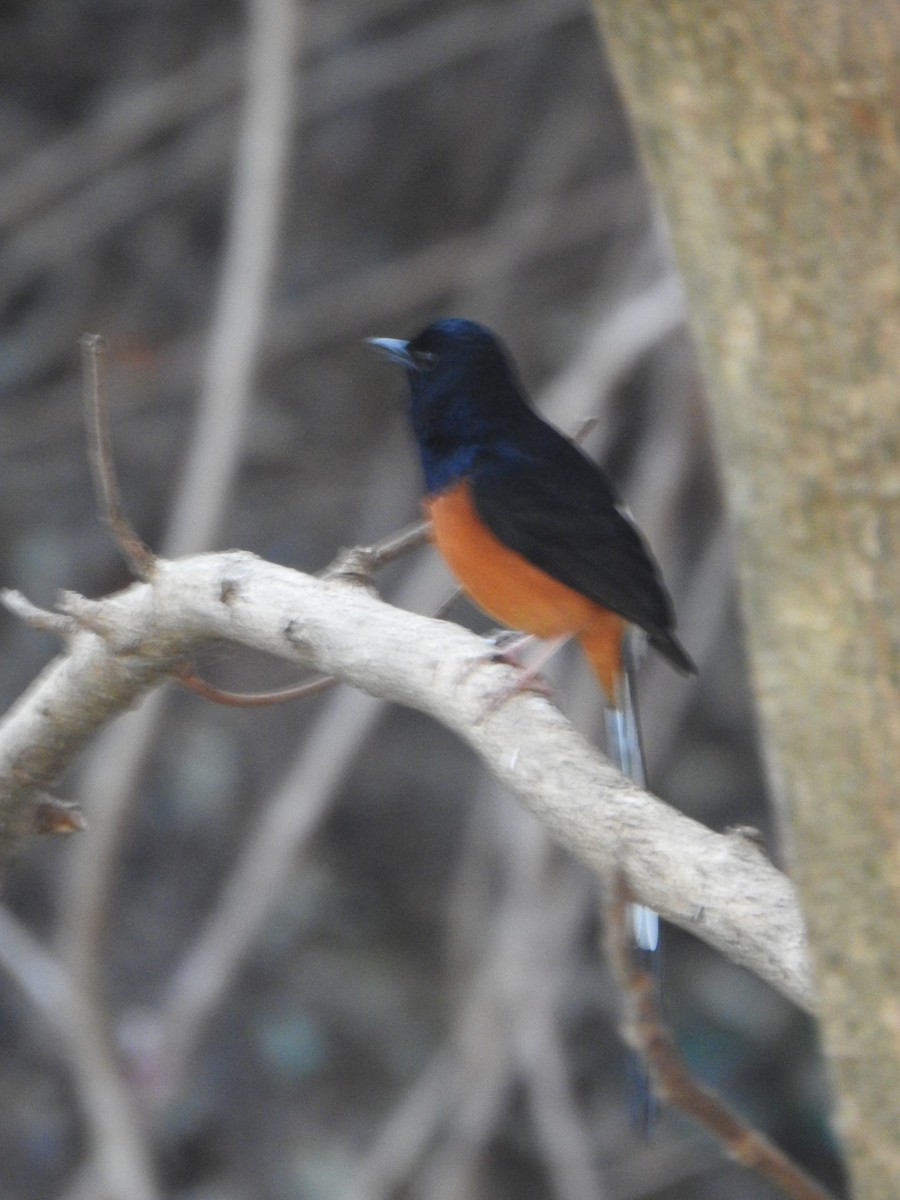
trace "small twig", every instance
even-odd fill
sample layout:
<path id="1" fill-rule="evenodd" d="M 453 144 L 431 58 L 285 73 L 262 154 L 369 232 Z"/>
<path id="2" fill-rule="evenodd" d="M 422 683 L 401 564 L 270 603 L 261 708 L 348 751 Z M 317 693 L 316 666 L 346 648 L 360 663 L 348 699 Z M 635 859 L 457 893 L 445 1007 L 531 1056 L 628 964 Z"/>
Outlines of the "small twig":
<path id="1" fill-rule="evenodd" d="M 189 670 L 175 676 L 182 685 L 204 698 L 220 705 L 235 707 L 263 707 L 297 699 L 307 698 L 330 689 L 340 682 L 335 676 L 328 676 L 270 691 L 253 693 L 238 693 L 216 688 Z"/>
<path id="2" fill-rule="evenodd" d="M 78 630 L 78 623 L 71 615 L 43 609 L 34 604 L 17 589 L 1 589 L 0 594 L 0 602 L 14 615 L 35 629 L 52 633 L 64 640 Z"/>
<path id="3" fill-rule="evenodd" d="M 37 936 L 4 905 L 0 905 L 0 967 L 6 980 L 11 980 L 22 990 L 36 1012 L 41 1014 L 51 1027 L 66 1039 L 72 1031 L 71 1012 L 76 1001 L 72 980 L 59 957 L 45 946 Z"/>
<path id="4" fill-rule="evenodd" d="M 463 595 L 463 589 L 457 586 L 438 607 L 432 614 L 435 619 L 443 619 L 452 607 L 455 602 Z"/>
<path id="5" fill-rule="evenodd" d="M 89 439 L 89 458 L 103 517 L 111 529 L 125 560 L 138 578 L 146 580 L 152 576 L 155 565 L 155 556 L 134 531 L 124 513 L 115 469 L 108 417 L 108 404 L 106 383 L 108 350 L 103 338 L 95 334 L 83 334 L 80 340 L 83 376 L 83 392 Z"/>
<path id="6" fill-rule="evenodd" d="M 415 523 L 379 541 L 367 551 L 373 571 L 397 560 L 430 540 L 432 528 L 430 521 L 424 520 Z"/>
<path id="7" fill-rule="evenodd" d="M 595 416 L 591 416 L 583 419 L 575 429 L 572 435 L 572 440 L 579 444 L 587 438 L 600 423 L 599 417 Z"/>
<path id="8" fill-rule="evenodd" d="M 391 534 L 370 546 L 358 546 L 341 552 L 331 565 L 322 574 L 323 578 L 337 577 L 358 579 L 368 583 L 376 570 L 397 560 L 428 541 L 431 533 L 431 522 L 419 521 Z"/>
<path id="9" fill-rule="evenodd" d="M 834 1200 L 833 1196 L 808 1175 L 760 1132 L 739 1118 L 717 1094 L 694 1079 L 681 1058 L 671 1034 L 660 1019 L 655 1003 L 656 989 L 652 976 L 638 966 L 630 947 L 628 906 L 632 899 L 624 875 L 616 872 L 607 908 L 606 933 L 607 954 L 628 1011 L 626 1039 L 643 1057 L 660 1099 L 680 1109 L 719 1139 L 734 1160 L 768 1180 L 793 1200 Z"/>
<path id="10" fill-rule="evenodd" d="M 431 538 L 432 526 L 430 521 L 424 520 L 407 526 L 395 533 L 389 535 L 368 547 L 357 547 L 343 551 L 322 574 L 323 579 L 337 577 L 355 579 L 368 583 L 375 571 L 395 561 L 428 542 Z M 462 589 L 456 586 L 432 615 L 438 619 L 442 618 L 462 593 Z"/>

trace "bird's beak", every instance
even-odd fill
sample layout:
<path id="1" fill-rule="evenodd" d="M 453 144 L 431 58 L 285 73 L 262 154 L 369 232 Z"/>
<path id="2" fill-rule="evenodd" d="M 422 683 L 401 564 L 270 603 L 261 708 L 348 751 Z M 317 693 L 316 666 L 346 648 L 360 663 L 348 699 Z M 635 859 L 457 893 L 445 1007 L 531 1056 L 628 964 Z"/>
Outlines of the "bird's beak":
<path id="1" fill-rule="evenodd" d="M 408 342 L 402 339 L 382 338 L 366 338 L 366 343 L 371 346 L 381 355 L 388 360 L 396 362 L 409 369 L 415 369 L 416 364 L 408 349 Z"/>

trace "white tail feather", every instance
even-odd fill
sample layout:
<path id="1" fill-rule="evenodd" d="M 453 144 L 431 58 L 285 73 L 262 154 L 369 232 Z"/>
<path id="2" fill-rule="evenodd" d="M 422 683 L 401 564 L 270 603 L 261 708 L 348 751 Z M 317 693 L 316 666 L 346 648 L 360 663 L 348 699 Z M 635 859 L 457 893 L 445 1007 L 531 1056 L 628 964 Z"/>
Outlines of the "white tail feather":
<path id="1" fill-rule="evenodd" d="M 646 773 L 638 713 L 634 693 L 633 677 L 636 657 L 632 631 L 628 632 L 623 650 L 623 675 L 615 707 L 607 706 L 605 712 L 607 753 L 618 768 L 641 787 L 646 786 Z M 656 951 L 659 941 L 659 917 L 653 910 L 636 904 L 632 909 L 633 936 L 636 945 L 643 950 Z"/>

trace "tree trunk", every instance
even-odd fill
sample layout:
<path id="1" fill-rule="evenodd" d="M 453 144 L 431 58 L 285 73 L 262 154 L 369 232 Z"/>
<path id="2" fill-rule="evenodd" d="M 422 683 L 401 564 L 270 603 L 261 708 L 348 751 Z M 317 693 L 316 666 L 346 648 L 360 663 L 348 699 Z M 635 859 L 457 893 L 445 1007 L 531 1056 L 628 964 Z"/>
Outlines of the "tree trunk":
<path id="1" fill-rule="evenodd" d="M 651 179 L 664 203 L 687 290 L 721 447 L 728 496 L 737 535 L 748 645 L 776 794 L 782 805 L 788 849 L 808 921 L 820 998 L 823 1037 L 835 1087 L 837 1123 L 858 1198 L 900 1197 L 900 523 L 900 9 L 895 0 L 764 1 L 738 5 L 690 0 L 595 0 Z"/>

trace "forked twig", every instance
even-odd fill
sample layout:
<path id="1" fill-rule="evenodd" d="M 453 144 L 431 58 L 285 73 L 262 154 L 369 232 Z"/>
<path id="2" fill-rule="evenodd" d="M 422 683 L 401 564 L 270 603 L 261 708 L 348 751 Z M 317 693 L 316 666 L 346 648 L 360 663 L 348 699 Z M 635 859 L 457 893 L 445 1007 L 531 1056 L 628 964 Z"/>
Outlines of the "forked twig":
<path id="1" fill-rule="evenodd" d="M 0 602 L 7 610 L 34 629 L 53 634 L 63 641 L 77 630 L 78 624 L 71 615 L 43 609 L 34 604 L 16 589 L 3 588 L 0 592 Z"/>
<path id="2" fill-rule="evenodd" d="M 139 537 L 124 514 L 114 462 L 108 416 L 107 377 L 108 350 L 105 340 L 97 334 L 83 334 L 80 341 L 83 377 L 83 392 L 89 439 L 89 459 L 103 518 L 109 526 L 126 561 L 138 579 L 147 580 L 152 576 L 155 565 L 155 556 Z"/>
<path id="3" fill-rule="evenodd" d="M 671 1034 L 661 1020 L 655 1004 L 655 986 L 652 976 L 637 965 L 629 943 L 628 905 L 632 900 L 624 874 L 617 872 L 612 884 L 605 925 L 607 954 L 627 1009 L 627 1039 L 642 1056 L 659 1097 L 691 1117 L 716 1137 L 735 1161 L 771 1182 L 792 1200 L 834 1200 L 833 1196 L 807 1174 L 759 1131 L 738 1117 L 716 1093 L 696 1081 L 682 1060 Z"/>
<path id="4" fill-rule="evenodd" d="M 99 335 L 85 333 L 80 340 L 82 357 L 84 401 L 89 435 L 89 449 L 91 468 L 104 519 L 112 530 L 124 557 L 136 575 L 145 580 L 152 576 L 156 558 L 134 531 L 124 512 L 116 474 L 108 416 L 108 397 L 106 384 L 108 349 L 105 340 Z M 318 694 L 339 682 L 332 676 L 268 692 L 240 694 L 216 688 L 187 669 L 177 677 L 184 686 L 211 701 L 225 706 L 246 707 L 261 707 Z M 408 536 L 418 527 L 385 540 L 385 559 L 379 558 L 382 552 L 378 546 L 368 551 L 374 564 L 393 559 L 406 551 L 396 545 L 409 538 L 409 548 L 419 543 Z M 61 629 L 63 620 L 70 623 L 69 617 L 59 616 L 53 626 L 55 630 Z M 55 614 L 42 614 L 44 620 L 49 621 Z M 427 527 L 421 540 L 427 539 Z M 29 619 L 36 621 L 32 612 Z"/>

